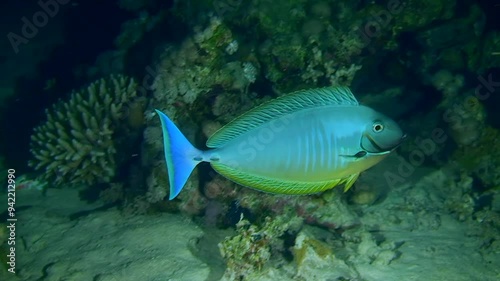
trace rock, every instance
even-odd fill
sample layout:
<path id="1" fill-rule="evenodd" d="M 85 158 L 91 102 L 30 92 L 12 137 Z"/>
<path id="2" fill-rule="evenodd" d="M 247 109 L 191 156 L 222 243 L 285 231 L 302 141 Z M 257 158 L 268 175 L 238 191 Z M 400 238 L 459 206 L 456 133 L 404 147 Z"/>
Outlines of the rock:
<path id="1" fill-rule="evenodd" d="M 95 213 L 73 220 L 57 216 L 48 216 L 36 206 L 18 213 L 17 241 L 25 241 L 17 246 L 18 263 L 16 267 L 22 280 L 97 280 L 101 281 L 122 280 L 206 280 L 210 271 L 207 265 L 194 256 L 190 250 L 192 243 L 202 236 L 204 232 L 189 220 L 179 215 L 165 214 L 154 216 L 137 216 L 124 218 L 117 210 Z M 71 197 L 64 201 L 72 201 Z"/>
<path id="2" fill-rule="evenodd" d="M 341 259 L 336 258 L 333 252 L 333 248 L 328 244 L 314 238 L 315 236 L 310 233 L 306 227 L 304 230 L 299 233 L 296 239 L 294 249 L 293 247 L 294 259 L 297 265 L 297 272 L 296 277 L 311 281 L 318 280 L 351 280 L 351 278 L 357 276 L 356 272 L 354 271 Z"/>

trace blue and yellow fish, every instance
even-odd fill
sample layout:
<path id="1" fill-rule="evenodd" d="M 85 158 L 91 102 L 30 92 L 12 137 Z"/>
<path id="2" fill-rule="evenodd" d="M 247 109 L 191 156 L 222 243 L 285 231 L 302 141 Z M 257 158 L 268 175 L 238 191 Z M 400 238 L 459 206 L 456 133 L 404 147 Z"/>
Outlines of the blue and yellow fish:
<path id="1" fill-rule="evenodd" d="M 216 171 L 227 178 L 241 185 L 263 191 L 280 194 L 311 194 L 330 189 L 343 183 L 346 192 L 357 179 L 360 173 L 378 163 L 399 145 L 405 137 L 399 126 L 392 120 L 368 107 L 360 105 L 350 90 L 344 87 L 330 87 L 317 89 L 298 91 L 278 98 L 253 109 L 238 117 L 213 134 L 206 143 L 209 150 L 203 151 L 194 147 L 166 115 L 156 109 L 161 120 L 164 140 L 164 150 L 169 177 L 171 200 L 179 194 L 194 168 L 201 162 L 209 162 Z"/>

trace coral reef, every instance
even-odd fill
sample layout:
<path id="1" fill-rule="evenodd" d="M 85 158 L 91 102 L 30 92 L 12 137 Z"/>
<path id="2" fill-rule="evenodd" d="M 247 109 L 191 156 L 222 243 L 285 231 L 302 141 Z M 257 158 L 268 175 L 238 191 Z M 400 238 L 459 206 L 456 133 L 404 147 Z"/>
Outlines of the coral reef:
<path id="1" fill-rule="evenodd" d="M 448 0 L 436 2 L 436 1 L 425 0 L 425 1 L 410 0 L 406 1 L 396 2 L 398 7 L 399 13 L 394 13 L 394 21 L 395 25 L 391 28 L 395 35 L 401 32 L 413 31 L 426 26 L 433 22 L 452 18 L 454 14 L 454 8 L 456 4 L 456 0 Z M 423 12 L 423 7 L 425 7 L 425 17 L 421 16 Z"/>
<path id="2" fill-rule="evenodd" d="M 442 69 L 434 74 L 430 80 L 432 85 L 444 95 L 437 108 L 443 109 L 442 118 L 447 127 L 447 132 L 457 147 L 451 154 L 449 159 L 453 162 L 457 163 L 466 173 L 477 178 L 484 187 L 486 189 L 492 188 L 500 184 L 499 168 L 500 163 L 499 144 L 500 131 L 487 123 L 487 112 L 484 104 L 485 100 L 473 90 L 464 86 L 464 77 L 459 74 L 454 74 L 446 69 Z M 471 215 L 470 211 L 467 215 Z"/>
<path id="3" fill-rule="evenodd" d="M 258 42 L 258 59 L 263 66 L 265 77 L 273 83 L 276 90 L 280 92 L 288 92 L 301 87 L 316 87 L 320 85 L 333 85 L 338 84 L 348 86 L 359 67 L 360 55 L 365 45 L 359 35 L 354 31 L 355 25 L 342 19 L 350 16 L 357 18 L 355 14 L 349 14 L 350 9 L 342 9 L 336 5 L 350 5 L 346 3 L 333 4 L 322 1 L 314 1 L 310 4 L 305 1 L 279 1 L 275 3 L 260 3 L 251 9 L 243 24 L 259 21 L 261 30 L 257 31 L 266 35 L 265 40 Z M 285 16 L 282 11 L 283 6 L 289 7 Z"/>
<path id="4" fill-rule="evenodd" d="M 425 11 L 437 16 L 437 18 L 418 17 L 412 11 L 422 8 L 415 1 L 411 1 L 410 6 L 405 5 L 400 14 L 395 17 L 395 27 L 394 32 L 398 33 L 408 31 L 408 29 L 413 30 L 410 26 L 404 27 L 399 25 L 402 23 L 398 21 L 400 15 L 406 18 L 414 18 L 418 21 L 428 21 L 422 26 L 418 25 L 415 38 L 415 44 L 422 48 L 421 52 L 415 53 L 419 58 L 419 63 L 413 67 L 418 67 L 418 72 L 425 77 L 430 73 L 434 73 L 437 69 L 451 71 L 458 71 L 462 73 L 482 73 L 498 64 L 498 58 L 492 54 L 495 52 L 493 45 L 498 41 L 498 37 L 494 31 L 487 32 L 485 25 L 486 19 L 485 12 L 476 4 L 472 4 L 465 8 L 465 13 L 457 13 L 453 19 L 449 16 L 456 12 L 447 8 L 455 5 L 455 0 L 451 0 L 425 6 Z M 401 44 L 393 42 L 394 48 Z M 437 8 L 433 10 L 433 5 Z M 429 23 L 434 20 L 434 24 Z M 441 12 L 437 11 L 441 8 Z"/>
<path id="5" fill-rule="evenodd" d="M 116 173 L 116 133 L 126 125 L 124 121 L 127 112 L 126 108 L 133 100 L 136 95 L 137 86 L 134 79 L 119 75 L 96 81 L 86 88 L 72 94 L 68 101 L 62 101 L 54 105 L 50 110 L 46 110 L 47 121 L 35 128 L 31 140 L 31 149 L 34 159 L 29 162 L 30 166 L 42 172 L 40 176 L 44 179 L 56 185 L 66 184 L 92 184 L 106 182 L 110 182 Z"/>
<path id="6" fill-rule="evenodd" d="M 452 160 L 456 161 L 462 168 L 479 179 L 486 189 L 497 187 L 500 183 L 500 131 L 489 126 L 485 126 L 478 132 L 479 136 L 475 136 L 474 141 L 469 145 L 465 145 L 458 148 L 452 155 Z M 474 126 L 471 128 L 475 129 L 478 127 Z"/>
<path id="7" fill-rule="evenodd" d="M 205 184 L 204 189 L 204 195 L 209 199 L 216 199 L 223 202 L 229 202 L 233 200 L 237 197 L 237 194 L 240 189 L 238 185 L 230 181 L 219 175 L 216 175 L 213 179 Z"/>
<path id="8" fill-rule="evenodd" d="M 297 202 L 297 215 L 304 217 L 306 222 L 313 225 L 319 225 L 333 231 L 351 228 L 359 223 L 358 219 L 353 211 L 349 208 L 345 202 L 345 198 L 342 197 L 342 189 L 337 188 L 327 192 L 316 198 L 309 198 L 309 200 L 304 200 Z"/>
<path id="9" fill-rule="evenodd" d="M 261 271 L 264 267 L 268 267 L 273 254 L 277 255 L 282 248 L 283 243 L 280 238 L 285 232 L 297 232 L 300 228 L 302 224 L 302 219 L 286 216 L 280 216 L 274 218 L 266 217 L 262 226 L 260 227 L 253 225 L 247 220 L 242 217 L 237 226 L 237 235 L 232 237 L 227 238 L 219 244 L 220 253 L 227 262 L 227 268 L 223 280 L 237 280 L 247 277 L 257 271 Z"/>
<path id="10" fill-rule="evenodd" d="M 370 81 L 369 94 L 359 96 L 363 104 L 378 103 L 387 107 L 387 112 L 397 116 L 408 116 L 420 89 L 409 93 L 407 84 L 415 84 L 406 75 L 411 68 L 427 87 L 433 87 L 437 92 L 436 104 L 441 111 L 455 110 L 455 105 L 466 105 L 466 110 L 458 114 L 461 122 L 447 122 L 445 128 L 456 145 L 450 157 L 438 162 L 456 161 L 463 170 L 460 176 L 454 175 L 446 181 L 442 173 L 432 174 L 420 182 L 417 189 L 401 188 L 406 194 L 389 205 L 399 214 L 385 213 L 388 224 L 408 231 L 437 230 L 442 226 L 438 211 L 450 211 L 457 221 L 469 223 L 474 214 L 488 225 L 497 224 L 497 217 L 487 207 L 479 212 L 474 207 L 481 196 L 472 191 L 472 179 L 477 177 L 489 192 L 498 185 L 498 154 L 487 150 L 495 149 L 497 130 L 486 125 L 486 111 L 480 101 L 467 96 L 470 90 L 467 79 L 469 72 L 494 66 L 484 55 L 477 55 L 478 47 L 493 53 L 499 35 L 491 30 L 485 35 L 481 23 L 485 14 L 475 5 L 469 5 L 470 13 L 462 18 L 455 18 L 455 0 L 437 3 L 410 1 L 384 6 L 384 2 L 358 3 L 346 1 L 289 1 L 282 0 L 231 4 L 228 9 L 219 12 L 214 1 L 193 1 L 192 17 L 182 11 L 182 5 L 178 3 L 176 12 L 194 31 L 180 43 L 170 42 L 155 63 L 153 94 L 144 118 L 147 123 L 142 154 L 146 175 L 147 191 L 128 203 L 131 213 L 148 213 L 153 206 L 169 206 L 161 210 L 180 211 L 192 217 L 204 215 L 207 225 L 218 226 L 233 204 L 252 215 L 251 223 L 243 218 L 237 225 L 237 235 L 220 243 L 220 250 L 227 263 L 226 280 L 242 278 L 266 280 L 263 275 L 271 276 L 281 269 L 269 267 L 280 257 L 283 268 L 291 265 L 283 261 L 283 235 L 292 232 L 292 242 L 288 241 L 296 268 L 288 271 L 287 278 L 298 280 L 362 279 L 370 266 L 394 264 L 399 258 L 399 244 L 373 233 L 380 227 L 361 217 L 385 203 L 389 187 L 372 179 L 358 182 L 352 193 L 344 196 L 339 189 L 312 196 L 294 197 L 264 194 L 240 187 L 218 175 L 195 174 L 205 172 L 202 168 L 193 174 L 182 193 L 174 201 L 163 201 L 168 194 L 168 177 L 164 166 L 161 128 L 152 108 L 161 109 L 178 124 L 189 140 L 198 147 L 216 130 L 239 114 L 271 98 L 297 89 L 330 85 L 351 85 L 359 75 Z M 126 49 L 142 39 L 141 35 L 159 20 L 143 14 L 141 18 L 124 25 L 123 34 L 116 40 L 118 47 Z M 438 112 L 424 116 L 425 123 L 416 118 L 404 121 L 422 136 L 443 124 Z M 417 46 L 426 51 L 415 55 L 404 40 L 409 33 Z M 403 99 L 409 96 L 411 101 L 395 109 L 386 101 Z M 292 218 L 308 225 L 300 232 L 288 223 Z M 438 158 L 448 152 L 441 143 L 432 159 Z M 396 84 L 390 85 L 374 81 L 383 80 L 384 75 L 391 76 Z M 137 11 L 143 5 L 123 2 L 125 8 Z M 407 154 L 416 148 L 413 144 L 403 144 L 402 152 Z M 203 10 L 213 4 L 217 17 Z M 443 185 L 450 188 L 448 196 L 440 193 Z M 479 47 L 470 42 L 477 39 L 482 41 Z M 321 227 L 325 233 L 321 234 L 311 225 Z M 380 69 L 383 73 L 379 78 L 372 75 Z M 425 185 L 439 189 L 433 193 Z M 358 264 L 362 275 L 351 264 Z M 474 24 L 474 29 L 459 31 Z M 236 12 L 244 7 L 244 15 Z M 323 275 L 329 269 L 335 273 Z"/>
<path id="11" fill-rule="evenodd" d="M 450 99 L 454 99 L 458 96 L 464 85 L 464 79 L 463 75 L 457 74 L 452 74 L 449 70 L 443 69 L 434 74 L 431 79 L 432 85 L 438 90 L 442 92 L 444 97 L 441 103 L 447 105 L 450 103 Z"/>
<path id="12" fill-rule="evenodd" d="M 194 171 L 192 175 L 193 179 L 189 180 L 183 189 L 183 194 L 178 194 L 181 201 L 179 205 L 179 210 L 188 215 L 193 216 L 203 214 L 208 202 L 207 198 L 201 193 L 198 187 L 199 183 L 197 175 L 197 171 Z"/>
<path id="13" fill-rule="evenodd" d="M 458 147 L 451 154 L 450 160 L 455 162 L 470 175 L 477 177 L 486 189 L 494 187 L 500 184 L 500 177 L 498 176 L 500 161 L 500 157 L 498 145 L 498 139 L 500 136 L 500 131 L 487 123 L 487 114 L 484 103 L 475 92 L 471 89 L 464 88 L 464 77 L 459 74 L 453 74 L 446 69 L 442 69 L 434 74 L 431 79 L 432 85 L 439 91 L 443 93 L 443 97 L 437 107 L 443 110 L 442 117 L 447 127 L 449 135 Z"/>
<path id="14" fill-rule="evenodd" d="M 473 46 L 469 47 L 469 51 L 471 56 L 475 54 L 476 56 L 472 58 L 477 58 L 479 70 L 483 72 L 488 69 L 500 66 L 500 52 L 498 47 L 500 43 L 500 31 L 489 31 L 484 37 L 483 46 L 483 50 L 479 51 L 475 50 Z M 471 68 L 476 65 L 471 61 Z M 474 42 L 470 42 L 471 46 Z"/>
<path id="15" fill-rule="evenodd" d="M 115 40 L 115 44 L 117 48 L 126 50 L 130 48 L 140 41 L 145 34 L 150 31 L 160 23 L 165 18 L 166 14 L 165 12 L 161 12 L 155 15 L 150 15 L 146 12 L 141 12 L 138 18 L 125 22 L 122 26 L 122 30 L 119 36 Z"/>
<path id="16" fill-rule="evenodd" d="M 227 261 L 226 280 L 235 280 L 247 275 L 249 271 L 261 269 L 269 260 L 271 255 L 269 243 L 272 236 L 260 230 L 255 226 L 250 224 L 247 220 L 242 219 L 237 225 L 238 235 L 229 239 L 227 238 L 219 244 L 220 253 Z"/>
<path id="17" fill-rule="evenodd" d="M 493 86 L 473 79 L 489 72 L 496 74 L 500 63 L 500 33 L 496 25 L 492 26 L 489 11 L 484 10 L 485 3 L 468 3 L 454 0 L 356 1 L 294 0 L 258 1 L 206 0 L 174 1 L 171 9 L 161 0 L 118 0 L 118 6 L 131 14 L 114 41 L 116 49 L 99 54 L 94 67 L 74 71 L 94 77 L 127 71 L 144 76 L 141 100 L 137 99 L 137 84 L 131 79 L 121 75 L 99 80 L 47 111 L 47 121 L 34 130 L 30 147 L 34 158 L 29 164 L 41 173 L 39 184 L 47 181 L 56 185 L 90 185 L 101 183 L 99 203 L 118 208 L 77 218 L 78 224 L 65 224 L 55 217 L 45 218 L 38 216 L 20 229 L 24 244 L 19 247 L 20 254 L 38 253 L 49 259 L 26 260 L 35 264 L 22 270 L 21 277 L 110 280 L 136 273 L 141 266 L 153 280 L 164 277 L 165 264 L 171 264 L 171 258 L 156 254 L 154 245 L 165 230 L 182 235 L 178 242 L 164 248 L 178 258 L 175 271 L 166 277 L 176 279 L 181 274 L 191 280 L 216 280 L 214 271 L 225 272 L 222 280 L 493 280 L 482 274 L 500 275 L 497 268 L 500 239 L 500 132 L 498 125 L 487 123 L 494 119 L 489 101 L 481 100 L 474 91 L 479 84 L 492 93 L 497 79 L 487 79 Z M 162 110 L 177 124 L 190 142 L 204 150 L 203 142 L 222 126 L 247 110 L 270 99 L 295 90 L 332 85 L 352 86 L 363 105 L 376 105 L 404 126 L 410 137 L 399 149 L 399 155 L 392 154 L 384 162 L 361 175 L 354 187 L 345 194 L 339 188 L 307 196 L 272 195 L 241 187 L 202 165 L 196 169 L 178 197 L 168 202 L 169 182 L 164 158 L 161 126 L 154 109 Z M 188 221 L 205 222 L 207 237 L 225 227 L 224 236 L 236 226 L 233 237 L 213 239 L 208 259 L 225 259 L 226 267 L 202 263 L 193 256 L 202 246 L 202 232 Z M 60 232 L 79 233 L 82 227 L 101 231 L 99 245 L 82 240 L 61 241 Z M 69 256 L 53 248 L 46 252 L 44 245 L 57 240 L 83 250 L 88 243 L 85 260 L 99 266 L 87 266 L 81 256 Z M 118 153 L 130 129 L 143 132 L 142 145 L 130 138 L 125 145 L 139 147 L 133 164 L 123 161 L 126 153 Z M 116 262 L 104 268 L 96 250 L 110 250 L 117 255 Z M 432 144 L 432 149 L 424 150 L 421 145 L 437 129 L 447 141 Z M 42 235 L 25 232 L 48 222 L 58 222 L 56 231 L 45 229 Z M 141 241 L 147 231 L 154 240 L 122 246 L 123 241 Z M 143 255 L 132 257 L 126 248 L 131 245 Z M 400 177 L 396 184 L 389 182 L 387 172 Z M 117 169 L 125 162 L 128 168 L 117 177 Z M 128 223 L 118 223 L 116 218 L 124 215 Z M 421 152 L 422 162 L 410 158 Z M 135 171 L 142 171 L 136 180 L 130 179 Z M 118 234 L 127 239 L 105 239 Z M 31 183 L 20 177 L 21 187 Z M 9 96 L 12 87 L 1 86 Z M 186 214 L 184 218 L 162 212 Z M 48 189 L 60 192 L 76 189 Z M 405 167 L 400 159 L 411 161 Z M 0 160 L 0 173 L 6 167 Z M 183 34 L 186 29 L 192 29 L 192 34 Z M 102 221 L 113 222 L 103 227 Z"/>
<path id="18" fill-rule="evenodd" d="M 293 247 L 294 261 L 297 266 L 297 271 L 295 277 L 298 280 L 341 280 L 345 276 L 355 276 L 355 272 L 341 259 L 335 257 L 331 241 L 325 242 L 318 239 L 321 235 L 318 230 L 311 227 L 307 227 L 300 231 L 295 240 L 295 244 Z"/>
<path id="19" fill-rule="evenodd" d="M 225 48 L 233 44 L 234 40 L 231 30 L 217 18 L 212 18 L 208 27 L 202 30 L 198 30 L 195 35 L 185 40 L 179 48 L 172 47 L 167 49 L 164 53 L 159 64 L 159 70 L 154 82 L 154 100 L 171 118 L 176 118 L 175 109 L 186 109 L 190 107 L 200 94 L 205 94 L 213 90 L 217 85 L 228 91 L 235 90 L 243 92 L 247 89 L 248 85 L 255 81 L 257 71 L 251 62 L 225 61 Z"/>

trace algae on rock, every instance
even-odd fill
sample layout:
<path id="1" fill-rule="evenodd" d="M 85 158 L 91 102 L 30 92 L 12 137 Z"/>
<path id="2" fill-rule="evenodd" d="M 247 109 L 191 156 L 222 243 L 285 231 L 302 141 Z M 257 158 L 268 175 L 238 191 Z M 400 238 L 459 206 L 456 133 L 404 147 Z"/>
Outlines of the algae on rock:
<path id="1" fill-rule="evenodd" d="M 251 274 L 255 277 L 264 267 L 269 266 L 269 262 L 273 258 L 273 254 L 276 255 L 282 247 L 282 242 L 280 238 L 286 231 L 296 232 L 302 226 L 302 221 L 299 217 L 289 218 L 285 216 L 280 216 L 275 218 L 266 217 L 264 224 L 260 227 L 251 224 L 248 220 L 241 218 L 237 225 L 237 235 L 233 237 L 228 237 L 219 244 L 220 253 L 227 263 L 227 267 L 223 280 L 235 280 Z"/>

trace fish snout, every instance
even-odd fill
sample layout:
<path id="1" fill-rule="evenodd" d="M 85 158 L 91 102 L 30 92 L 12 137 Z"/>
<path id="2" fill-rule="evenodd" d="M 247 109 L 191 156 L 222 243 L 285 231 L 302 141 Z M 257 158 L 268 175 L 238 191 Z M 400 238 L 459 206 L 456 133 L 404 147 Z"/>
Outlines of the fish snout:
<path id="1" fill-rule="evenodd" d="M 404 133 L 401 138 L 399 142 L 399 144 L 400 144 L 406 140 L 408 136 L 406 133 Z"/>
<path id="2" fill-rule="evenodd" d="M 393 149 L 395 149 L 401 145 L 408 137 L 409 136 L 405 133 L 404 133 L 398 142 L 394 147 Z"/>

